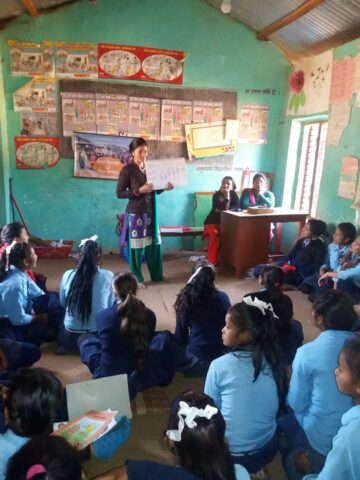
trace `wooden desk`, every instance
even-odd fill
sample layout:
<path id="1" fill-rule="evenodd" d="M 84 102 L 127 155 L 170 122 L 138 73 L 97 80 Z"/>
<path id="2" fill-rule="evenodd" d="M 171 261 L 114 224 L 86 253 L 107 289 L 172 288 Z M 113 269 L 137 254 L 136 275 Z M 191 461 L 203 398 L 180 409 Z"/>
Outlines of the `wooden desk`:
<path id="1" fill-rule="evenodd" d="M 279 208 L 275 208 L 273 213 L 267 214 L 248 214 L 246 211 L 242 212 L 236 212 L 226 211 L 221 213 L 221 264 L 229 264 L 235 267 L 237 277 L 240 277 L 242 269 L 247 269 L 261 263 L 267 263 L 269 254 L 269 236 L 271 222 L 276 223 L 299 222 L 299 233 L 300 233 L 309 214 L 287 209 Z"/>

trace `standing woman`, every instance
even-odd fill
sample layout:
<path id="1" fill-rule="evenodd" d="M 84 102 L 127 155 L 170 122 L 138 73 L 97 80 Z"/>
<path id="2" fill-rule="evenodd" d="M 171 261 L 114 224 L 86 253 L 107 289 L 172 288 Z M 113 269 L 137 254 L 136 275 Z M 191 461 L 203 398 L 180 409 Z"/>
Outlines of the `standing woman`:
<path id="1" fill-rule="evenodd" d="M 242 209 L 247 209 L 254 206 L 264 206 L 270 208 L 274 207 L 275 203 L 275 197 L 273 193 L 267 190 L 268 185 L 268 181 L 265 175 L 261 173 L 256 173 L 253 178 L 253 188 L 248 188 L 244 189 L 241 195 L 240 200 L 240 205 Z"/>
<path id="2" fill-rule="evenodd" d="M 148 149 L 146 141 L 142 138 L 136 138 L 129 144 L 129 151 L 132 156 L 132 160 L 130 164 L 125 166 L 120 172 L 116 192 L 117 198 L 129 199 L 126 209 L 126 216 L 124 224 L 128 227 L 125 230 L 128 236 L 129 252 L 129 263 L 130 269 L 135 275 L 138 281 L 142 284 L 144 280 L 141 270 L 141 264 L 144 253 L 152 281 L 163 281 L 162 257 L 161 238 L 158 226 L 157 209 L 157 199 L 155 193 L 160 193 L 163 191 L 153 191 L 153 185 L 147 182 L 145 167 L 145 163 L 148 153 Z M 169 182 L 164 189 L 169 190 L 173 189 L 173 185 Z"/>

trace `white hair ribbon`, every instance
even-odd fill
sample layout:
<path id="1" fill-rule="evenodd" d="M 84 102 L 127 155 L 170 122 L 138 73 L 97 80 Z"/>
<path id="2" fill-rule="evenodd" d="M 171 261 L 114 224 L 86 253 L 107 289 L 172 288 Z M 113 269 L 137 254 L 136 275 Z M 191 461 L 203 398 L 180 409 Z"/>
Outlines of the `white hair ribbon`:
<path id="1" fill-rule="evenodd" d="M 261 311 L 263 315 L 266 315 L 266 311 L 270 311 L 272 313 L 275 318 L 279 318 L 275 313 L 273 309 L 273 306 L 269 303 L 265 303 L 264 301 L 260 300 L 255 296 L 254 295 L 254 300 L 251 296 L 247 296 L 243 298 L 243 302 L 250 306 L 252 306 L 257 308 Z"/>
<path id="2" fill-rule="evenodd" d="M 12 248 L 18 243 L 14 239 L 11 244 L 10 244 L 5 248 L 6 256 L 6 260 L 5 271 L 8 271 L 10 267 L 9 258 Z"/>
<path id="3" fill-rule="evenodd" d="M 202 265 L 197 268 L 194 273 L 189 279 L 187 282 L 187 284 L 191 283 L 191 282 L 203 268 L 209 267 L 210 268 L 214 271 L 215 271 L 215 269 L 213 265 L 209 263 L 209 264 Z"/>
<path id="4" fill-rule="evenodd" d="M 91 241 L 96 242 L 96 241 L 98 238 L 98 236 L 97 235 L 93 235 L 93 236 L 89 238 L 83 239 L 80 241 L 79 247 L 82 247 L 87 241 Z"/>
<path id="5" fill-rule="evenodd" d="M 218 413 L 218 409 L 210 405 L 206 405 L 205 409 L 200 409 L 196 407 L 190 406 L 184 401 L 179 401 L 179 409 L 178 413 L 179 421 L 177 430 L 167 430 L 166 433 L 167 437 L 173 441 L 180 442 L 182 433 L 186 423 L 187 427 L 191 429 L 196 428 L 197 424 L 194 419 L 197 417 L 201 417 L 211 419 L 214 415 Z"/>

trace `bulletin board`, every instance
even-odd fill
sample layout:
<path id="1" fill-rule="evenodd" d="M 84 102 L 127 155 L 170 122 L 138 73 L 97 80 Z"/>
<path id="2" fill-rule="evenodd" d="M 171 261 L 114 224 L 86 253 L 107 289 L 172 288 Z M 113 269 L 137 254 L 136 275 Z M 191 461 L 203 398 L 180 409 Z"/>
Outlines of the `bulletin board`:
<path id="1" fill-rule="evenodd" d="M 63 79 L 59 81 L 59 88 L 60 96 L 62 93 L 105 94 L 111 94 L 150 98 L 166 100 L 222 102 L 224 118 L 233 119 L 237 119 L 237 92 L 232 90 L 189 88 L 167 87 L 157 87 L 134 84 L 127 84 L 89 80 Z M 188 157 L 187 153 L 186 142 L 180 142 L 157 140 L 147 140 L 152 159 L 153 158 L 173 158 Z M 73 158 L 74 154 L 71 142 L 71 137 L 63 135 L 63 127 L 61 124 L 60 131 L 60 153 L 62 158 Z M 61 110 L 60 115 L 60 119 L 64 118 Z"/>

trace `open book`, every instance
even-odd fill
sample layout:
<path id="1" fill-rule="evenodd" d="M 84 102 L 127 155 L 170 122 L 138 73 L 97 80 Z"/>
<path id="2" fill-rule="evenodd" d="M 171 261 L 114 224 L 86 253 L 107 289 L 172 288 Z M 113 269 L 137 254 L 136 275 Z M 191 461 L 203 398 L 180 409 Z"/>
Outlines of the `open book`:
<path id="1" fill-rule="evenodd" d="M 70 443 L 77 447 L 79 450 L 83 449 L 108 432 L 117 424 L 116 417 L 119 413 L 116 411 L 104 411 L 100 412 L 92 410 L 69 422 L 57 424 L 54 425 L 54 435 L 59 435 L 65 438 Z"/>

